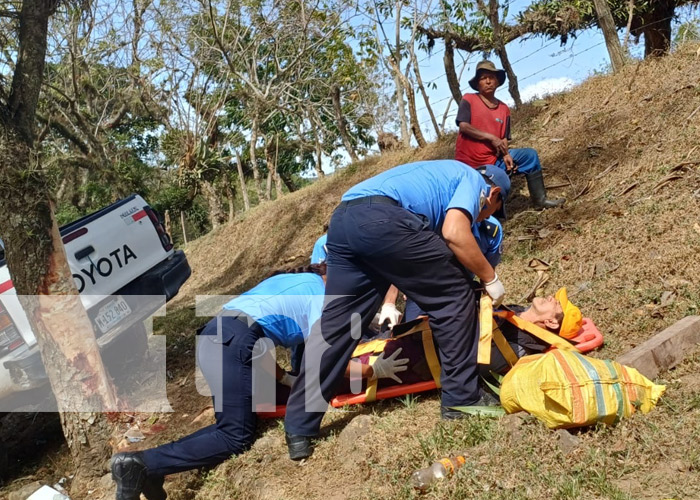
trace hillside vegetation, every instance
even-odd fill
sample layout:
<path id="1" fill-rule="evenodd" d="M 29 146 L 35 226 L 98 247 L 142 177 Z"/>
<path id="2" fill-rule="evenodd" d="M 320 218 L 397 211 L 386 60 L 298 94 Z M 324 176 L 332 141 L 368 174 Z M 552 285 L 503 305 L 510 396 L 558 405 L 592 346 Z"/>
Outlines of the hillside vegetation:
<path id="1" fill-rule="evenodd" d="M 683 317 L 697 314 L 700 301 L 700 89 L 700 50 L 686 46 L 669 57 L 629 65 L 620 75 L 593 76 L 571 92 L 527 105 L 514 116 L 514 145 L 538 148 L 551 194 L 569 199 L 563 208 L 542 212 L 531 210 L 523 178 L 516 179 L 510 201 L 503 261 L 499 269 L 510 302 L 520 302 L 537 279 L 526 265 L 535 256 L 551 264 L 547 293 L 567 285 L 571 299 L 603 332 L 607 344 L 596 356 L 613 358 Z M 311 460 L 301 465 L 287 460 L 281 423 L 262 423 L 260 439 L 249 453 L 233 458 L 204 477 L 195 472 L 170 478 L 166 484 L 172 498 L 226 499 L 411 498 L 414 494 L 409 485 L 410 472 L 450 453 L 465 452 L 468 464 L 453 478 L 432 489 L 425 498 L 547 498 L 558 499 L 591 498 L 700 498 L 700 456 L 696 444 L 700 436 L 700 355 L 694 354 L 679 368 L 662 376 L 669 389 L 660 406 L 647 416 L 636 416 L 613 428 L 599 428 L 569 435 L 549 431 L 533 419 L 511 416 L 500 420 L 472 419 L 455 423 L 440 422 L 438 396 L 433 394 L 374 404 L 326 416 L 323 438 Z M 342 193 L 356 182 L 403 162 L 453 157 L 453 136 L 422 150 L 393 152 L 347 167 L 305 189 L 253 209 L 236 221 L 190 244 L 186 250 L 194 272 L 159 329 L 169 337 L 171 364 L 176 377 L 190 374 L 192 327 L 205 321 L 192 315 L 193 298 L 199 294 L 230 294 L 245 291 L 275 269 L 303 264 Z M 193 387 L 188 378 L 172 384 L 171 396 L 177 411 L 195 415 L 207 400 L 184 395 Z M 193 429 L 193 424 L 175 426 L 179 413 L 169 417 L 172 431 L 150 438 L 147 447 Z"/>

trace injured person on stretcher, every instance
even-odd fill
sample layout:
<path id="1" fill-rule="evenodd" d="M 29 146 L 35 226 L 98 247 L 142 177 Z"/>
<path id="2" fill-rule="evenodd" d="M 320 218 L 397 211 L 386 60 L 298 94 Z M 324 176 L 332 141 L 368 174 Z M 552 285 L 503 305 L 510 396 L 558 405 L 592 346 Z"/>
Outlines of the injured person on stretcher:
<path id="1" fill-rule="evenodd" d="M 556 340 L 564 342 L 577 336 L 583 327 L 583 320 L 580 310 L 568 300 L 566 289 L 562 288 L 556 294 L 545 297 L 536 297 L 529 307 L 509 306 L 497 309 L 493 313 L 495 324 L 505 339 L 517 358 L 546 351 Z M 405 317 L 412 320 L 394 327 L 391 338 L 374 340 L 360 344 L 355 350 L 350 364 L 359 363 L 363 366 L 358 370 L 349 366 L 346 373 L 371 373 L 370 366 L 378 361 L 394 356 L 397 351 L 401 359 L 407 358 L 406 370 L 399 374 L 400 382 L 394 377 L 381 379 L 378 383 L 379 388 L 387 387 L 399 384 L 411 384 L 440 378 L 439 360 L 428 324 L 427 317 L 409 306 Z M 491 371 L 502 374 L 508 371 L 512 363 L 508 363 L 507 354 L 502 353 L 495 341 L 492 345 L 490 362 L 480 366 L 482 373 L 487 374 Z M 350 393 L 350 382 L 347 378 L 339 394 Z M 363 391 L 367 386 L 363 380 Z"/>
<path id="2" fill-rule="evenodd" d="M 416 319 L 394 326 L 390 338 L 380 338 L 359 343 L 346 369 L 346 375 L 331 402 L 332 407 L 340 407 L 350 404 L 359 404 L 440 388 L 440 361 L 427 316 L 421 315 L 417 308 L 408 306 L 406 316 Z M 562 288 L 553 296 L 535 298 L 529 307 L 515 306 L 503 306 L 493 311 L 493 340 L 489 363 L 480 365 L 480 372 L 485 379 L 491 372 L 503 374 L 523 356 L 540 353 L 554 346 L 565 349 L 577 349 L 581 352 L 587 352 L 602 345 L 603 338 L 589 318 L 582 318 L 581 311 L 568 300 L 566 289 Z M 267 418 L 283 416 L 287 392 L 278 392 L 276 411 L 260 411 L 258 415 Z"/>

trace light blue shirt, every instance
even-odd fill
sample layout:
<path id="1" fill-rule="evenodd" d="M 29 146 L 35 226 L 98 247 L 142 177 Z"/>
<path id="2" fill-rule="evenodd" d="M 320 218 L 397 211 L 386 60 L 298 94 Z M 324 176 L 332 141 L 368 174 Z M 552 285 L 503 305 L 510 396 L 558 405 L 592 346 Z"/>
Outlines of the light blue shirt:
<path id="1" fill-rule="evenodd" d="M 327 250 L 326 246 L 327 238 L 327 234 L 324 234 L 316 240 L 315 244 L 314 244 L 311 256 L 311 264 L 319 264 L 325 262 L 327 259 Z"/>
<path id="2" fill-rule="evenodd" d="M 235 298 L 224 305 L 223 310 L 237 310 L 245 313 L 256 321 L 262 328 L 266 337 L 270 338 L 276 346 L 291 347 L 302 344 L 309 335 L 312 326 L 321 316 L 324 301 L 325 287 L 322 277 L 312 273 L 288 273 L 274 276 L 265 280 L 252 289 Z"/>
<path id="3" fill-rule="evenodd" d="M 502 252 L 503 232 L 501 223 L 495 217 L 491 216 L 473 227 L 473 234 L 480 249 L 491 266 L 495 268 L 500 263 Z"/>
<path id="4" fill-rule="evenodd" d="M 439 231 L 444 220 L 447 210 L 454 208 L 462 209 L 470 215 L 473 224 L 481 210 L 490 191 L 490 187 L 479 172 L 464 163 L 454 160 L 438 160 L 411 163 L 396 167 L 364 181 L 354 186 L 343 195 L 342 202 L 364 197 L 380 195 L 395 199 L 403 208 L 426 217 L 432 230 Z"/>

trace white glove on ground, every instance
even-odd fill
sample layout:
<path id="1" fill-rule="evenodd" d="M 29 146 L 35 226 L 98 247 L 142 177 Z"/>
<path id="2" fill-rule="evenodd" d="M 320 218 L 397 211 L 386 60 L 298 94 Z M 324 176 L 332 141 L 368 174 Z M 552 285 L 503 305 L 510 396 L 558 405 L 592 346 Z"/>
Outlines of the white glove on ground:
<path id="1" fill-rule="evenodd" d="M 402 316 L 401 312 L 397 310 L 395 304 L 388 302 L 382 305 L 379 315 L 379 324 L 380 326 L 384 324 L 384 322 L 388 320 L 388 324 L 389 328 L 391 328 L 400 322 Z"/>
<path id="2" fill-rule="evenodd" d="M 279 382 L 283 385 L 287 386 L 291 388 L 293 384 L 297 378 L 297 376 L 292 375 L 289 373 L 285 372 L 280 381 Z"/>
<path id="3" fill-rule="evenodd" d="M 493 280 L 489 282 L 484 284 L 484 288 L 493 301 L 493 306 L 495 307 L 499 306 L 502 302 L 504 298 L 505 294 L 505 290 L 503 285 L 500 280 L 496 273 Z"/>
<path id="4" fill-rule="evenodd" d="M 410 359 L 406 358 L 396 359 L 403 349 L 399 347 L 393 354 L 388 357 L 384 356 L 377 358 L 375 362 L 371 365 L 373 370 L 372 380 L 383 378 L 390 378 L 401 384 L 402 380 L 395 373 L 406 371 L 408 369 L 407 365 Z"/>

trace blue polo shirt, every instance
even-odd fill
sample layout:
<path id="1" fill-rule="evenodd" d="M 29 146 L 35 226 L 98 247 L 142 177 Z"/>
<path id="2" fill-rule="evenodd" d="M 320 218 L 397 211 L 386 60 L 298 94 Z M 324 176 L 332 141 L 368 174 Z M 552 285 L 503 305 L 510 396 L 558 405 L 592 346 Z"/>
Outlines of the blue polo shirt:
<path id="1" fill-rule="evenodd" d="M 342 196 L 342 202 L 364 197 L 380 195 L 395 199 L 403 208 L 426 217 L 432 230 L 439 231 L 444 220 L 447 210 L 454 208 L 462 209 L 470 215 L 473 224 L 481 210 L 490 191 L 490 187 L 479 172 L 464 163 L 453 160 L 438 160 L 411 163 L 396 167 L 355 185 Z"/>
<path id="2" fill-rule="evenodd" d="M 311 258 L 311 264 L 319 264 L 325 262 L 327 258 L 327 251 L 326 247 L 327 239 L 327 233 L 318 238 L 313 247 Z"/>
<path id="3" fill-rule="evenodd" d="M 231 300 L 223 306 L 223 310 L 235 310 L 243 312 L 255 320 L 262 329 L 266 337 L 270 338 L 276 346 L 291 347 L 302 344 L 309 335 L 312 326 L 321 316 L 324 301 L 325 287 L 322 277 L 312 273 L 289 273 L 274 276 L 265 280 L 252 289 Z"/>
<path id="4" fill-rule="evenodd" d="M 503 232 L 501 223 L 495 217 L 491 216 L 473 227 L 473 234 L 480 249 L 487 260 L 494 268 L 500 263 L 502 252 Z"/>

